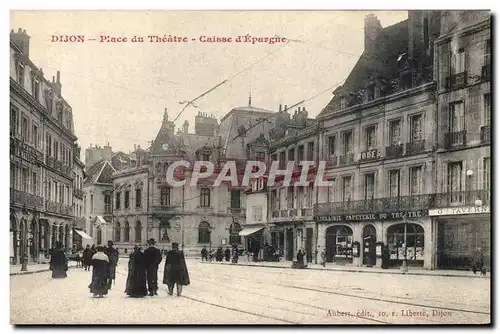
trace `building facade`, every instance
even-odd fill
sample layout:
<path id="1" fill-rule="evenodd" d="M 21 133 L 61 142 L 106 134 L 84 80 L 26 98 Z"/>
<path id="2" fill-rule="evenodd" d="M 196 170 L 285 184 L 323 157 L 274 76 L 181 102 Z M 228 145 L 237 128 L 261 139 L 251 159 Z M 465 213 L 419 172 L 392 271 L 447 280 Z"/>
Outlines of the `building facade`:
<path id="1" fill-rule="evenodd" d="M 18 263 L 22 260 L 37 262 L 45 261 L 49 251 L 56 241 L 61 241 L 66 247 L 71 244 L 70 233 L 74 219 L 72 207 L 73 199 L 73 156 L 74 144 L 77 139 L 74 134 L 71 106 L 62 97 L 62 85 L 57 71 L 57 80 L 53 77 L 52 82 L 45 79 L 42 69 L 37 68 L 29 58 L 29 37 L 24 29 L 17 32 L 12 31 L 10 35 L 10 151 L 11 203 L 10 207 L 11 259 L 12 263 Z"/>
<path id="2" fill-rule="evenodd" d="M 86 228 L 86 224 L 84 202 L 84 196 L 83 185 L 85 178 L 85 167 L 83 163 L 80 159 L 80 154 L 81 148 L 75 143 L 73 159 L 73 169 L 75 177 L 73 181 L 73 211 L 74 221 L 73 228 L 71 232 L 73 236 L 72 239 L 73 248 L 80 249 L 81 247 L 85 247 L 86 239 L 88 239 L 86 234 L 82 234 Z"/>
<path id="3" fill-rule="evenodd" d="M 491 13 L 487 11 L 443 11 L 441 21 L 441 35 L 436 42 L 436 60 L 435 64 L 438 98 L 438 116 L 436 120 L 437 125 L 438 145 L 436 155 L 437 184 L 436 197 L 431 213 L 435 227 L 434 232 L 436 243 L 435 268 L 469 268 L 471 255 L 479 246 L 483 249 L 486 264 L 490 267 L 491 255 L 491 220 L 490 205 L 491 183 L 491 155 L 490 142 L 491 120 L 491 64 L 492 60 L 491 37 Z"/>

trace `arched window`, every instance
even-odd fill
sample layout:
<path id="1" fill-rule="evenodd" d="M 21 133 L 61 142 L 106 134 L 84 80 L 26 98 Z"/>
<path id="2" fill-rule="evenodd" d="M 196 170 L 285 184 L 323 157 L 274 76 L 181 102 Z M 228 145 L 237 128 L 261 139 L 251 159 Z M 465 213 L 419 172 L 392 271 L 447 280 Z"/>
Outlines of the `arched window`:
<path id="1" fill-rule="evenodd" d="M 124 232 L 124 242 L 129 242 L 130 240 L 130 229 L 128 221 L 126 223 L 125 221 Z"/>
<path id="2" fill-rule="evenodd" d="M 170 224 L 168 220 L 167 219 L 163 219 L 160 221 L 159 230 L 160 241 L 163 242 L 169 243 L 170 241 L 168 234 L 168 229 L 170 228 Z"/>
<path id="3" fill-rule="evenodd" d="M 121 232 L 121 226 L 119 222 L 116 222 L 115 225 L 115 240 L 116 242 L 120 242 Z"/>
<path id="4" fill-rule="evenodd" d="M 230 225 L 229 233 L 230 233 L 229 239 L 231 245 L 236 244 L 240 244 L 241 242 L 241 237 L 239 234 L 241 230 L 241 225 L 238 223 L 234 223 Z"/>
<path id="5" fill-rule="evenodd" d="M 136 222 L 135 233 L 135 241 L 137 242 L 141 242 L 142 240 L 142 225 L 140 221 L 138 221 Z"/>
<path id="6" fill-rule="evenodd" d="M 201 222 L 199 225 L 198 231 L 199 235 L 199 239 L 198 242 L 201 243 L 210 243 L 211 237 L 210 239 L 211 229 L 210 224 L 207 222 Z"/>

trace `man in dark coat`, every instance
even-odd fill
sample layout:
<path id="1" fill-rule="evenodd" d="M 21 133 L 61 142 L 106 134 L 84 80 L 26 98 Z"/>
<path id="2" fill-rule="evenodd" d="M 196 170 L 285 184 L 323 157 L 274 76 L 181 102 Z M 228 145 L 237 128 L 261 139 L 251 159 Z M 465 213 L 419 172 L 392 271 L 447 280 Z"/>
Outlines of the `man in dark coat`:
<path id="1" fill-rule="evenodd" d="M 389 250 L 388 246 L 384 245 L 383 247 L 382 245 L 382 269 L 388 269 L 389 265 L 390 257 Z"/>
<path id="2" fill-rule="evenodd" d="M 177 285 L 177 296 L 180 296 L 182 291 L 182 286 L 186 286 L 190 284 L 189 276 L 183 252 L 178 249 L 178 243 L 172 243 L 172 250 L 168 252 L 166 257 L 165 264 L 163 283 L 168 286 L 168 294 L 171 295 L 173 294 L 174 285 Z"/>
<path id="3" fill-rule="evenodd" d="M 208 261 L 208 252 L 205 246 L 204 246 L 202 250 L 201 249 L 201 253 L 202 261 Z"/>
<path id="4" fill-rule="evenodd" d="M 130 254 L 128 266 L 128 274 L 125 293 L 129 296 L 138 298 L 141 297 L 145 297 L 147 294 L 146 279 L 146 272 L 144 264 L 144 255 L 140 250 L 139 246 L 135 246 L 134 251 Z"/>
<path id="5" fill-rule="evenodd" d="M 216 260 L 217 262 L 221 262 L 223 259 L 223 252 L 222 247 L 220 247 L 217 249 L 216 256 Z"/>
<path id="6" fill-rule="evenodd" d="M 87 244 L 85 249 L 83 252 L 83 264 L 84 270 L 89 270 L 90 265 L 92 258 L 92 257 L 94 254 L 91 249 L 89 245 Z"/>
<path id="7" fill-rule="evenodd" d="M 225 252 L 225 258 L 226 262 L 229 262 L 231 257 L 231 251 L 229 250 L 230 249 L 226 247 Z"/>
<path id="8" fill-rule="evenodd" d="M 113 280 L 115 280 L 116 267 L 118 262 L 119 256 L 118 250 L 114 248 L 113 247 L 113 243 L 110 239 L 108 242 L 108 246 L 105 250 L 105 253 L 108 257 L 109 261 L 108 272 L 109 270 L 108 279 L 108 289 L 111 289 L 112 284 Z"/>
<path id="9" fill-rule="evenodd" d="M 91 262 L 92 270 L 92 280 L 89 288 L 94 297 L 98 297 L 101 298 L 108 293 L 109 288 L 108 284 L 109 270 L 109 259 L 105 252 L 105 246 L 100 246 L 96 248 L 97 253 L 93 255 Z"/>
<path id="10" fill-rule="evenodd" d="M 239 250 L 236 244 L 233 249 L 233 252 L 232 263 L 238 263 L 239 255 Z"/>
<path id="11" fill-rule="evenodd" d="M 303 265 L 304 263 L 304 255 L 300 249 L 297 254 L 297 261 L 299 265 Z"/>
<path id="12" fill-rule="evenodd" d="M 162 260 L 161 251 L 155 247 L 154 248 L 155 242 L 154 238 L 148 241 L 149 246 L 144 252 L 144 257 L 146 272 L 147 281 L 149 293 L 149 296 L 157 295 L 158 285 L 158 267 Z"/>
<path id="13" fill-rule="evenodd" d="M 482 275 L 486 275 L 486 269 L 484 265 L 484 254 L 481 247 L 478 247 L 474 253 L 473 258 L 472 270 L 475 275 L 478 270 Z"/>
<path id="14" fill-rule="evenodd" d="M 67 278 L 68 263 L 67 258 L 64 252 L 62 242 L 56 242 L 54 250 L 52 251 L 49 268 L 52 272 L 52 278 Z"/>

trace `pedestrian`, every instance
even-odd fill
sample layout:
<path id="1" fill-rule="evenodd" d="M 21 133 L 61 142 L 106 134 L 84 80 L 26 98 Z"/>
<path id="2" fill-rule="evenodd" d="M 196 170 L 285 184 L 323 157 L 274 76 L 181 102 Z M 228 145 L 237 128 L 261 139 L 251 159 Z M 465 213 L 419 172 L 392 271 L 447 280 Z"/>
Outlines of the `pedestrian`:
<path id="1" fill-rule="evenodd" d="M 157 295 L 158 285 L 158 267 L 162 260 L 162 255 L 160 250 L 154 247 L 155 243 L 155 239 L 151 238 L 148 242 L 149 247 L 144 251 L 144 258 L 149 296 Z"/>
<path id="2" fill-rule="evenodd" d="M 388 269 L 389 265 L 389 263 L 390 257 L 389 250 L 388 246 L 384 245 L 382 247 L 382 269 Z"/>
<path id="3" fill-rule="evenodd" d="M 128 275 L 127 279 L 125 292 L 128 296 L 136 298 L 144 297 L 147 295 L 146 278 L 146 272 L 144 262 L 144 255 L 141 251 L 139 246 L 135 246 L 133 252 L 130 254 L 128 266 Z"/>
<path id="4" fill-rule="evenodd" d="M 298 266 L 303 266 L 304 264 L 304 255 L 300 249 L 299 250 L 297 254 L 297 263 L 300 265 Z"/>
<path id="5" fill-rule="evenodd" d="M 322 267 L 326 267 L 326 250 L 327 249 L 323 248 L 320 255 L 321 259 L 321 263 Z"/>
<path id="6" fill-rule="evenodd" d="M 90 291 L 93 295 L 93 297 L 97 297 L 101 298 L 108 293 L 109 288 L 108 284 L 109 272 L 109 259 L 105 252 L 105 246 L 98 246 L 96 249 L 96 252 L 92 257 L 91 263 L 92 267 L 92 278 L 90 286 L 89 284 Z"/>
<path id="7" fill-rule="evenodd" d="M 180 296 L 182 292 L 182 286 L 186 286 L 190 284 L 189 276 L 183 252 L 179 250 L 178 243 L 172 243 L 172 250 L 168 252 L 166 257 L 165 264 L 163 283 L 168 286 L 168 294 L 171 295 L 173 294 L 174 285 L 178 286 L 177 287 L 177 296 Z"/>
<path id="8" fill-rule="evenodd" d="M 96 254 L 97 251 L 96 246 L 94 243 L 91 247 L 91 252 L 92 250 L 93 254 Z"/>
<path id="9" fill-rule="evenodd" d="M 226 262 L 229 262 L 231 257 L 231 252 L 228 247 L 226 247 L 225 252 L 225 258 Z"/>
<path id="10" fill-rule="evenodd" d="M 202 261 L 207 261 L 208 259 L 208 253 L 205 245 L 201 251 L 201 255 Z"/>
<path id="11" fill-rule="evenodd" d="M 486 275 L 486 269 L 484 265 L 484 255 L 483 251 L 481 247 L 477 247 L 477 248 L 473 255 L 473 259 L 472 270 L 475 275 L 478 270 L 482 275 Z"/>
<path id="12" fill-rule="evenodd" d="M 108 281 L 108 289 L 111 289 L 112 285 L 112 282 L 115 280 L 116 268 L 119 258 L 119 253 L 117 249 L 113 248 L 113 243 L 110 239 L 108 242 L 108 246 L 105 250 L 105 253 L 108 257 L 109 261 L 108 272 L 109 270 Z"/>
<path id="13" fill-rule="evenodd" d="M 68 262 L 65 252 L 64 252 L 62 243 L 58 241 L 55 243 L 55 247 L 52 252 L 50 262 L 49 268 L 52 272 L 52 278 L 67 278 Z"/>
<path id="14" fill-rule="evenodd" d="M 222 262 L 223 258 L 223 252 L 222 247 L 220 247 L 217 249 L 216 256 L 216 261 L 218 262 Z"/>
<path id="15" fill-rule="evenodd" d="M 83 263 L 84 269 L 85 271 L 89 270 L 91 259 L 92 261 L 92 257 L 94 254 L 91 249 L 90 247 L 91 246 L 87 244 L 85 249 L 83 252 Z"/>
<path id="16" fill-rule="evenodd" d="M 232 263 L 238 263 L 239 255 L 239 251 L 237 245 L 235 245 L 233 249 L 233 254 Z"/>

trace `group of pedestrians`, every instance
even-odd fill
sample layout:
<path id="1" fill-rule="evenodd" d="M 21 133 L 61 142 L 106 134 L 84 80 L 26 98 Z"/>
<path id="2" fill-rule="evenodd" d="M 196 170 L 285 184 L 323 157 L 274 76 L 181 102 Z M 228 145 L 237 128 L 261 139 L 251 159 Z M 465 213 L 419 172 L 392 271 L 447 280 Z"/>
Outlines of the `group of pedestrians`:
<path id="1" fill-rule="evenodd" d="M 224 251 L 222 247 L 218 247 L 216 251 L 208 251 L 205 246 L 203 247 L 201 251 L 201 255 L 202 261 L 212 261 L 215 259 L 216 262 L 221 262 L 225 259 L 226 262 L 232 261 L 233 263 L 237 263 L 239 258 L 239 251 L 237 246 L 235 245 L 233 248 L 232 255 L 232 259 L 231 256 L 231 251 L 227 246 L 225 250 Z"/>

